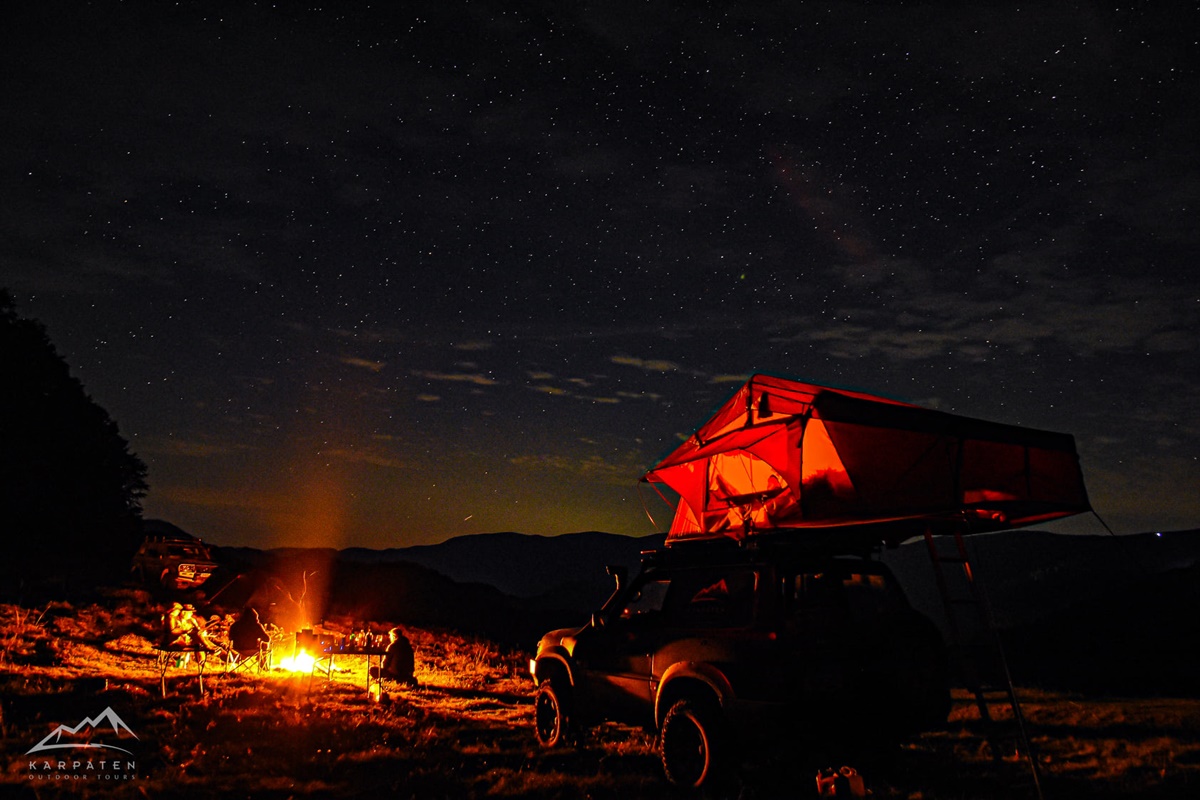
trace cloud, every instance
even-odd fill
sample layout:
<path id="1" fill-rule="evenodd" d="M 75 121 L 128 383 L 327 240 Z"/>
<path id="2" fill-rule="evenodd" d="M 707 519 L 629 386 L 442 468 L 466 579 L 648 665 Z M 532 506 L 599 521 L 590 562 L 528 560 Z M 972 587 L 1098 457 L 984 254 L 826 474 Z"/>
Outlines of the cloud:
<path id="1" fill-rule="evenodd" d="M 652 392 L 638 392 L 618 391 L 615 393 L 618 398 L 623 398 L 639 400 L 644 400 L 657 401 L 662 399 L 662 395 Z"/>
<path id="2" fill-rule="evenodd" d="M 453 348 L 459 350 L 473 352 L 488 350 L 492 349 L 494 346 L 493 342 L 481 340 L 471 340 L 452 344 Z"/>
<path id="3" fill-rule="evenodd" d="M 386 365 L 386 363 L 357 357 L 344 357 L 340 359 L 342 363 L 363 368 L 376 373 L 380 372 Z"/>
<path id="4" fill-rule="evenodd" d="M 166 485 L 155 488 L 156 502 L 210 508 L 232 508 L 256 510 L 274 510 L 280 506 L 279 497 L 259 492 L 251 492 L 244 489 L 225 487 L 218 488 L 193 486 Z"/>
<path id="5" fill-rule="evenodd" d="M 494 379 L 478 373 L 446 373 L 423 371 L 418 371 L 416 374 L 429 380 L 451 382 L 463 382 L 480 386 L 493 386 L 499 382 Z"/>
<path id="6" fill-rule="evenodd" d="M 683 371 L 682 367 L 674 362 L 663 360 L 650 360 L 620 355 L 611 357 L 610 361 L 615 364 L 626 366 L 632 366 L 650 372 L 676 372 Z"/>
<path id="7" fill-rule="evenodd" d="M 641 466 L 626 458 L 623 463 L 613 463 L 598 455 L 592 454 L 581 457 L 572 457 L 554 454 L 532 454 L 510 458 L 509 463 L 515 466 L 540 472 L 550 472 L 568 475 L 581 479 L 611 485 L 628 486 L 633 483 L 631 476 L 640 475 Z"/>
<path id="8" fill-rule="evenodd" d="M 217 443 L 194 440 L 184 440 L 172 438 L 155 438 L 138 448 L 150 455 L 179 456 L 201 458 L 206 458 L 229 455 L 254 449 L 248 445 L 237 443 Z"/>
<path id="9" fill-rule="evenodd" d="M 344 462 L 399 469 L 408 468 L 408 464 L 401 460 L 390 456 L 375 452 L 363 451 L 347 448 L 336 448 L 328 451 L 328 455 Z"/>

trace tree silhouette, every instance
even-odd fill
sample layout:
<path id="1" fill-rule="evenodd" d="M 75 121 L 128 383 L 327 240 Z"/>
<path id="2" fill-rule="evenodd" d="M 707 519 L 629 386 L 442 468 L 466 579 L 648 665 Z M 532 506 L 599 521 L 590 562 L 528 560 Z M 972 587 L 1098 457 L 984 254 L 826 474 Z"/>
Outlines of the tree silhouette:
<path id="1" fill-rule="evenodd" d="M 9 572 L 9 580 L 52 577 L 105 579 L 127 567 L 140 533 L 141 500 L 147 491 L 145 464 L 131 453 L 115 422 L 85 391 L 56 350 L 40 322 L 19 317 L 9 292 L 0 288 L 0 546 L 0 571 Z"/>

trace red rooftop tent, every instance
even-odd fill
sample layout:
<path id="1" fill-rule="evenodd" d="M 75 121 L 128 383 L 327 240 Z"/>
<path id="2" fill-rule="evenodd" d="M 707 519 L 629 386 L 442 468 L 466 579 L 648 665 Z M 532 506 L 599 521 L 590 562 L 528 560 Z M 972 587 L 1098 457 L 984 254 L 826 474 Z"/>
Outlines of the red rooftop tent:
<path id="1" fill-rule="evenodd" d="M 828 388 L 777 377 L 755 375 L 686 441 L 641 479 L 668 486 L 680 496 L 667 542 L 718 536 L 740 538 L 758 531 L 786 529 L 863 534 L 892 544 L 930 529 L 940 533 L 959 528 L 971 533 L 1014 528 L 1085 512 L 1090 509 L 1072 436 L 947 414 L 859 392 Z"/>

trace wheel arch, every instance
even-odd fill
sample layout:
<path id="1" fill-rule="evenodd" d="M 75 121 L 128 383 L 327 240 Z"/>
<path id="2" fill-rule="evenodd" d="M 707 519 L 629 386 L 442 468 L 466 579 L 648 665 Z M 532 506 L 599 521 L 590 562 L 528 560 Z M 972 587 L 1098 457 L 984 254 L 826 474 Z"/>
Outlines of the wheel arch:
<path id="1" fill-rule="evenodd" d="M 544 680 L 554 677 L 561 677 L 565 679 L 566 686 L 575 687 L 575 672 L 571 664 L 570 659 L 564 650 L 556 648 L 539 654 L 535 660 L 537 669 L 534 677 L 535 685 L 540 685 Z"/>
<path id="2" fill-rule="evenodd" d="M 678 662 L 670 667 L 662 676 L 655 699 L 654 716 L 656 728 L 660 727 L 667 712 L 674 703 L 681 699 L 688 698 L 712 702 L 717 710 L 721 710 L 734 693 L 731 684 L 725 675 L 714 665 L 703 662 Z"/>

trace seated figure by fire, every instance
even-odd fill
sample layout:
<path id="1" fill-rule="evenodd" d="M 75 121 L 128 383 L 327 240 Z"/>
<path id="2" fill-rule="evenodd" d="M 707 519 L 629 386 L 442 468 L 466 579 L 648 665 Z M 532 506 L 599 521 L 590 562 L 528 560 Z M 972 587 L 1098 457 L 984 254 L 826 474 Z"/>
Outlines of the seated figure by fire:
<path id="1" fill-rule="evenodd" d="M 165 648 L 174 651 L 190 651 L 183 654 L 181 661 L 186 662 L 191 652 L 195 652 L 199 658 L 203 658 L 204 654 L 210 651 L 220 651 L 220 646 L 211 640 L 207 634 L 204 622 L 196 616 L 193 605 L 175 602 L 170 610 L 164 617 L 163 641 Z"/>
<path id="2" fill-rule="evenodd" d="M 257 609 L 247 606 L 242 611 L 237 620 L 229 627 L 228 634 L 231 646 L 239 663 L 248 659 L 257 658 L 262 661 L 264 666 L 269 666 L 269 650 L 271 637 L 261 621 Z"/>
<path id="3" fill-rule="evenodd" d="M 395 681 L 408 686 L 416 686 L 417 682 L 414 676 L 415 662 L 415 654 L 410 642 L 399 627 L 395 627 L 388 631 L 389 643 L 382 660 L 381 667 L 370 667 L 370 677 L 374 680 L 386 679 Z"/>

